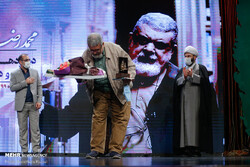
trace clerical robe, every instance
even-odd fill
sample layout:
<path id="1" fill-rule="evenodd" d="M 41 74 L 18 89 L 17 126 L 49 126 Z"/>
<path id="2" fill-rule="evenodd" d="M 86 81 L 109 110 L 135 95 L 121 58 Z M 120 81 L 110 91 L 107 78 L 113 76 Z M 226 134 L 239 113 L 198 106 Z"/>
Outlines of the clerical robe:
<path id="1" fill-rule="evenodd" d="M 212 110 L 211 106 L 212 100 L 212 87 L 209 81 L 208 72 L 205 66 L 199 64 L 194 64 L 189 68 L 193 68 L 193 73 L 192 77 L 188 76 L 185 80 L 183 74 L 183 69 L 180 70 L 175 79 L 174 90 L 174 98 L 173 109 L 174 115 L 173 144 L 173 148 L 176 153 L 180 147 L 191 146 L 196 146 L 200 147 L 201 151 L 208 152 L 212 152 L 213 147 L 212 142 L 212 133 L 211 116 Z"/>

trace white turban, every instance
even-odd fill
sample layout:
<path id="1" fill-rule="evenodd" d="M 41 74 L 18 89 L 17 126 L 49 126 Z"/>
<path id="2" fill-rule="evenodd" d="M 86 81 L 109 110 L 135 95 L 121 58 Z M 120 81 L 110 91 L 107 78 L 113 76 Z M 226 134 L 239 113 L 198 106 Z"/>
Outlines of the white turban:
<path id="1" fill-rule="evenodd" d="M 198 52 L 197 49 L 191 46 L 187 46 L 184 51 L 184 55 L 186 53 L 190 53 L 194 55 L 194 56 L 198 56 Z"/>

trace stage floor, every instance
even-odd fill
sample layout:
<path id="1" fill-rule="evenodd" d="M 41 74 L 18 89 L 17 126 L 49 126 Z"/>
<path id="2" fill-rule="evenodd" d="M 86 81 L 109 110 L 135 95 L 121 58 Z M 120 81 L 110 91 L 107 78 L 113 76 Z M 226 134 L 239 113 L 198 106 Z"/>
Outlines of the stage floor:
<path id="1" fill-rule="evenodd" d="M 87 159 L 83 156 L 56 156 L 34 157 L 8 157 L 4 155 L 0 155 L 0 166 L 122 166 L 164 166 L 174 166 L 176 167 L 181 166 L 185 166 L 189 167 L 196 166 L 196 167 L 201 166 L 214 167 L 227 166 L 234 167 L 243 166 L 250 166 L 250 156 L 242 157 L 224 157 L 216 155 L 216 156 L 192 157 L 137 157 L 122 157 L 122 159 L 113 159 L 105 157 L 100 158 L 92 160 Z"/>

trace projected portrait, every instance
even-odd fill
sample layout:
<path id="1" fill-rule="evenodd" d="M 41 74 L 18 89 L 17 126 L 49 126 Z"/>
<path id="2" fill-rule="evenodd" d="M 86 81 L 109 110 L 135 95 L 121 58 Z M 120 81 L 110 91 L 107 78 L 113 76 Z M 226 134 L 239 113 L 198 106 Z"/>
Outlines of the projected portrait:
<path id="1" fill-rule="evenodd" d="M 134 27 L 133 32 L 130 33 L 129 42 L 129 54 L 136 66 L 136 73 L 137 73 L 132 91 L 131 117 L 127 129 L 126 139 L 124 143 L 124 147 L 125 151 L 130 153 L 134 152 L 149 153 L 153 152 L 158 153 L 165 153 L 171 149 L 171 134 L 167 129 L 169 123 L 172 119 L 172 93 L 174 77 L 177 73 L 178 69 L 175 65 L 170 62 L 172 55 L 176 52 L 178 31 L 176 22 L 169 16 L 161 13 L 147 13 L 140 18 Z"/>

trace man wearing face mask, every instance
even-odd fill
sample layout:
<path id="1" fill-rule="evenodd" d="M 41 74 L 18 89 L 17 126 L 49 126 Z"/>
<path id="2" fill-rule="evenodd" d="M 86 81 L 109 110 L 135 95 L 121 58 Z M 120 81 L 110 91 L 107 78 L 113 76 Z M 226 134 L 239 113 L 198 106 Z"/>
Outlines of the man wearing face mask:
<path id="1" fill-rule="evenodd" d="M 21 54 L 18 58 L 19 63 L 21 67 L 11 73 L 10 84 L 10 90 L 15 93 L 15 109 L 17 112 L 18 121 L 19 129 L 19 141 L 21 148 L 22 153 L 28 153 L 28 119 L 29 117 L 29 122 L 31 134 L 32 150 L 33 153 L 40 153 L 40 140 L 39 117 L 39 110 L 42 104 L 42 86 L 40 78 L 37 70 L 30 68 L 30 60 L 28 54 Z"/>
<path id="2" fill-rule="evenodd" d="M 180 70 L 175 79 L 174 90 L 174 131 L 173 139 L 174 145 L 174 150 L 176 154 L 186 156 L 201 156 L 201 152 L 207 152 L 211 153 L 213 148 L 212 141 L 211 109 L 212 95 L 211 93 L 212 87 L 209 81 L 208 71 L 205 66 L 195 63 L 198 56 L 198 52 L 197 49 L 191 46 L 187 46 L 184 51 L 185 62 L 186 66 Z"/>

